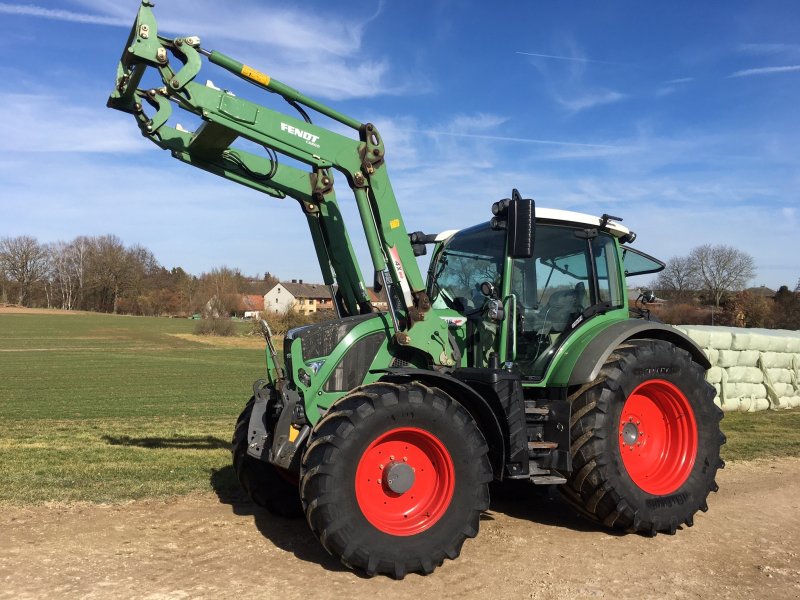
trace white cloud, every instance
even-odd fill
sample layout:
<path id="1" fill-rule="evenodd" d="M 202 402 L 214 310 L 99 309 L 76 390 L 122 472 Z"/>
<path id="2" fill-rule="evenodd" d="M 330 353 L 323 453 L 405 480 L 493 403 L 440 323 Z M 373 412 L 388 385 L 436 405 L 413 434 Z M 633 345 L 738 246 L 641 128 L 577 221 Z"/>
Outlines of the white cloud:
<path id="1" fill-rule="evenodd" d="M 760 55 L 771 54 L 780 54 L 789 53 L 791 54 L 800 53 L 800 44 L 780 43 L 747 43 L 740 46 L 740 51 L 747 53 Z"/>
<path id="2" fill-rule="evenodd" d="M 411 129 L 406 132 L 417 133 L 432 136 L 443 136 L 502 142 L 511 142 L 527 144 L 536 144 L 558 146 L 579 147 L 599 149 L 612 149 L 616 147 L 604 144 L 596 144 L 568 141 L 495 135 L 471 133 L 458 131 L 439 131 L 431 129 Z"/>
<path id="3" fill-rule="evenodd" d="M 728 78 L 748 77 L 758 75 L 764 75 L 782 73 L 800 71 L 800 65 L 788 65 L 786 66 L 779 66 L 763 67 L 748 69 L 737 71 L 728 76 Z"/>
<path id="4" fill-rule="evenodd" d="M 306 93 L 328 99 L 344 99 L 426 92 L 430 86 L 413 74 L 398 76 L 399 83 L 392 80 L 392 70 L 387 58 L 371 55 L 367 58 L 362 57 L 365 31 L 371 21 L 379 17 L 382 7 L 380 3 L 373 15 L 344 14 L 340 11 L 312 12 L 296 6 L 283 7 L 252 1 L 237 2 L 236 11 L 224 4 L 210 0 L 174 0 L 153 9 L 162 35 L 200 35 L 205 47 L 215 49 L 244 60 L 294 86 L 303 88 Z M 131 5 L 113 0 L 75 0 L 89 12 L 78 12 L 19 4 L 0 3 L 0 12 L 11 14 L 79 23 L 130 27 L 136 17 Z"/>
<path id="5" fill-rule="evenodd" d="M 628 97 L 623 93 L 590 83 L 593 73 L 596 69 L 591 68 L 595 64 L 614 64 L 587 58 L 577 43 L 568 36 L 560 38 L 557 44 L 563 51 L 552 54 L 538 54 L 519 51 L 515 54 L 530 56 L 529 62 L 539 73 L 546 89 L 558 106 L 570 113 L 574 114 L 600 106 L 615 103 Z M 553 66 L 553 60 L 568 62 L 568 68 Z"/>
<path id="6" fill-rule="evenodd" d="M 557 95 L 555 97 L 558 103 L 572 113 L 576 113 L 602 105 L 610 104 L 618 102 L 626 98 L 626 95 L 612 90 L 607 90 L 596 92 L 568 98 Z"/>
<path id="7" fill-rule="evenodd" d="M 0 93 L 0 103 L 6 114 L 14 117 L 0 119 L 0 152 L 84 152 L 95 153 L 108 152 L 123 153 L 140 151 L 148 149 L 137 127 L 126 118 L 89 103 L 83 104 L 68 103 L 63 96 L 44 94 Z M 99 93 L 98 98 L 104 97 Z"/>
<path id="8" fill-rule="evenodd" d="M 587 63 L 610 64 L 618 64 L 605 61 L 590 59 L 578 56 L 564 56 L 545 54 L 535 53 L 520 51 L 516 51 L 515 54 L 539 58 L 551 59 L 567 61 Z"/>
<path id="9" fill-rule="evenodd" d="M 81 13 L 60 9 L 52 9 L 26 4 L 13 4 L 0 2 L 0 13 L 18 16 L 25 16 L 41 18 L 78 23 L 98 25 L 130 27 L 132 19 L 125 20 L 110 16 Z"/>

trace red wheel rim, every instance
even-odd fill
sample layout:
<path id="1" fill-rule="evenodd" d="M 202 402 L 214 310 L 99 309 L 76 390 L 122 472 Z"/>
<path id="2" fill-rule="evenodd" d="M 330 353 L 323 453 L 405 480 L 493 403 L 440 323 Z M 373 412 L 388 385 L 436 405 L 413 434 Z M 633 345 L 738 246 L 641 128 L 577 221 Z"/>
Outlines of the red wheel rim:
<path id="1" fill-rule="evenodd" d="M 362 456 L 357 467 L 355 485 L 357 502 L 366 519 L 379 530 L 385 533 L 398 536 L 408 536 L 418 534 L 435 524 L 447 511 L 453 495 L 455 480 L 454 464 L 446 448 L 440 440 L 429 432 L 415 428 L 397 428 L 384 433 L 371 443 Z"/>
<path id="2" fill-rule="evenodd" d="M 623 407 L 618 430 L 619 447 L 624 466 L 634 483 L 646 492 L 655 495 L 663 495 L 675 492 L 687 479 L 694 465 L 697 453 L 698 437 L 694 413 L 686 396 L 674 385 L 668 381 L 656 379 L 641 383 L 628 397 Z"/>

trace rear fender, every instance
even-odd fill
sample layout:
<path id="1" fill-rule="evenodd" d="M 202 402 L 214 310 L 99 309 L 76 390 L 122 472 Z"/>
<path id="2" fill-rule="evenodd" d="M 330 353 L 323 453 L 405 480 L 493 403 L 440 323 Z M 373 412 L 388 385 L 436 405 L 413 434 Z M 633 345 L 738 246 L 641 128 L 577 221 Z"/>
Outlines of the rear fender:
<path id="1" fill-rule="evenodd" d="M 665 324 L 631 319 L 616 322 L 599 332 L 586 346 L 569 377 L 569 386 L 581 385 L 592 381 L 596 378 L 609 355 L 621 344 L 628 340 L 635 339 L 654 339 L 666 341 L 689 352 L 693 360 L 707 370 L 712 366 L 702 348 L 680 330 Z"/>

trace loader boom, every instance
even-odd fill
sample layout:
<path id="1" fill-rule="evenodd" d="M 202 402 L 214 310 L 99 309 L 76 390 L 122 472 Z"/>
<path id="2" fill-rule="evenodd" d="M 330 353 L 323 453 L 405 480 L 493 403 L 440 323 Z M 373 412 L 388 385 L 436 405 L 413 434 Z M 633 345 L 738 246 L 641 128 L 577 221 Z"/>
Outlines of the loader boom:
<path id="1" fill-rule="evenodd" d="M 353 315 L 371 311 L 367 290 L 333 188 L 335 170 L 342 174 L 353 192 L 378 286 L 386 286 L 389 304 L 397 344 L 417 347 L 430 355 L 435 363 L 449 364 L 454 356 L 451 347 L 443 354 L 441 340 L 428 349 L 436 322 L 425 322 L 430 306 L 423 279 L 387 173 L 384 144 L 376 127 L 342 114 L 255 69 L 216 51 L 205 50 L 196 36 L 169 38 L 158 35 L 151 1 L 143 0 L 118 66 L 115 88 L 108 101 L 108 106 L 134 115 L 143 135 L 181 161 L 277 198 L 288 196 L 297 200 L 306 216 L 325 283 L 339 290 L 336 306 L 340 315 Z M 228 91 L 196 82 L 203 58 L 261 89 L 279 95 L 300 112 L 302 120 L 235 96 Z M 312 123 L 301 104 L 355 131 L 359 139 L 353 139 Z M 173 105 L 200 117 L 204 122 L 193 132 L 169 124 Z M 148 67 L 158 72 L 162 86 L 146 89 L 138 88 Z M 264 155 L 232 147 L 238 137 L 264 147 Z M 309 173 L 280 161 L 280 157 L 287 157 L 309 165 Z M 151 114 L 145 113 L 145 105 L 156 110 Z"/>

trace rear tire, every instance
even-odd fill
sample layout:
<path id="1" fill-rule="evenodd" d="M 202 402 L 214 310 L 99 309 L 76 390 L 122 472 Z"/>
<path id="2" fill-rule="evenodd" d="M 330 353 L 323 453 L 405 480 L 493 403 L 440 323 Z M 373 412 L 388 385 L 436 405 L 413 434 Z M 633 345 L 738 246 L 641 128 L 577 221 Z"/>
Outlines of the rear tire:
<path id="1" fill-rule="evenodd" d="M 723 413 L 713 402 L 715 391 L 705 380 L 704 371 L 687 352 L 667 342 L 655 340 L 631 340 L 615 350 L 607 359 L 597 379 L 572 393 L 571 444 L 573 470 L 562 493 L 586 516 L 609 527 L 652 535 L 662 531 L 673 534 L 681 523 L 691 527 L 695 512 L 708 510 L 707 495 L 718 490 L 714 475 L 724 464 L 720 457 L 720 447 L 726 441 L 718 426 Z"/>
<path id="2" fill-rule="evenodd" d="M 471 416 L 459 403 L 440 390 L 415 383 L 404 385 L 377 383 L 358 389 L 335 404 L 317 424 L 303 458 L 301 497 L 310 527 L 326 549 L 349 567 L 361 570 L 370 576 L 378 573 L 401 579 L 409 572 L 430 573 L 447 558 L 456 559 L 465 540 L 478 534 L 480 513 L 489 507 L 488 483 L 492 480 L 487 444 Z"/>
<path id="3" fill-rule="evenodd" d="M 303 511 L 300 502 L 296 477 L 287 471 L 280 472 L 278 467 L 254 458 L 247 453 L 248 443 L 247 433 L 254 402 L 252 397 L 238 418 L 232 440 L 233 466 L 242 488 L 246 491 L 250 499 L 257 505 L 265 508 L 275 515 L 293 518 L 302 517 Z"/>

